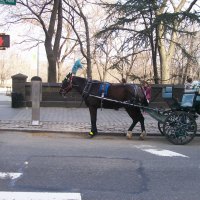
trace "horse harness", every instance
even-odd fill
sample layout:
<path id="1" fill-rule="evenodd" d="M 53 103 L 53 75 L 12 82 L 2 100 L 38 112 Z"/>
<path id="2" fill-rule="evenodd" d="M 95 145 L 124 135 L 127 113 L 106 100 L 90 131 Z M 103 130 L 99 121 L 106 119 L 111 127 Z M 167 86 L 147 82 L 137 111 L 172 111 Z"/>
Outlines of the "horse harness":
<path id="1" fill-rule="evenodd" d="M 98 97 L 100 96 L 101 98 L 101 110 L 103 106 L 103 103 L 104 97 L 108 95 L 108 91 L 110 84 L 111 83 L 104 82 L 100 84 L 98 92 L 98 94 L 96 95 L 100 95 L 98 96 L 95 97 L 100 98 Z M 82 100 L 84 100 L 89 96 L 91 96 L 90 92 L 92 87 L 92 84 L 99 84 L 99 82 L 97 81 L 93 81 L 90 79 L 88 79 L 86 84 L 83 90 L 82 95 Z M 92 96 L 94 97 L 96 96 L 94 95 Z"/>
<path id="2" fill-rule="evenodd" d="M 93 79 L 87 79 L 87 82 L 83 90 L 82 94 L 82 98 L 85 99 L 88 97 L 92 86 L 93 81 L 91 80 Z"/>
<path id="3" fill-rule="evenodd" d="M 72 78 L 74 78 L 70 75 L 72 74 L 69 74 L 64 78 L 63 83 L 65 79 L 66 80 L 68 81 L 66 82 L 70 82 L 69 83 L 66 88 L 62 88 L 62 85 L 60 89 L 60 94 L 62 94 L 64 96 L 71 90 L 73 86 L 72 82 Z"/>

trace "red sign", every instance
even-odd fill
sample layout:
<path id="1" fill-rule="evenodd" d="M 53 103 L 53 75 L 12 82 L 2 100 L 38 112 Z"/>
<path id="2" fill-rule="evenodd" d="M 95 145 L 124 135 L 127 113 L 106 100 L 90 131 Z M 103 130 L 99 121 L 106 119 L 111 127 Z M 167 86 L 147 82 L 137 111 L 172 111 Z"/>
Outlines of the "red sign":
<path id="1" fill-rule="evenodd" d="M 10 47 L 10 36 L 8 35 L 0 35 L 0 47 Z"/>
<path id="2" fill-rule="evenodd" d="M 2 37 L 0 35 L 0 46 L 4 46 L 3 45 L 4 42 Z"/>

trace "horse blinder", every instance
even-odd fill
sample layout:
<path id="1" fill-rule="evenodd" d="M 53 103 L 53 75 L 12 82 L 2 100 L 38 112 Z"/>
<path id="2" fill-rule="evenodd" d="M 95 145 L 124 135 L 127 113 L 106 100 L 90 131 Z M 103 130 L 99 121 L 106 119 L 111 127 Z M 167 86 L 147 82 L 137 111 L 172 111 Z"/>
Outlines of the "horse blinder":
<path id="1" fill-rule="evenodd" d="M 70 75 L 68 74 L 62 82 L 59 92 L 60 95 L 65 96 L 66 96 L 66 95 L 72 88 L 72 77 L 70 73 Z"/>

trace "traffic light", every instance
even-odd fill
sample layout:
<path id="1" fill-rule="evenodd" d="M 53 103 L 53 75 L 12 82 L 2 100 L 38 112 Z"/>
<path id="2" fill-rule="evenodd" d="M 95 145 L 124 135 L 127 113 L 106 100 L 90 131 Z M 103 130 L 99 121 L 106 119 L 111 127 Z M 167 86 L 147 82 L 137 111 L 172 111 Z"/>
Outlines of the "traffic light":
<path id="1" fill-rule="evenodd" d="M 10 35 L 0 35 L 0 47 L 10 47 Z"/>

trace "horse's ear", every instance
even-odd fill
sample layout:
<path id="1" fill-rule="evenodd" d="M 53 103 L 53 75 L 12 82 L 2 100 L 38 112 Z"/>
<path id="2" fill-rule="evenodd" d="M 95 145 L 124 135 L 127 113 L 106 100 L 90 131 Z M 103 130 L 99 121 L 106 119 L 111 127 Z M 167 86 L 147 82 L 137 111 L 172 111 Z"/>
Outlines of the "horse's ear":
<path id="1" fill-rule="evenodd" d="M 71 75 L 71 73 L 69 73 L 66 75 L 66 79 L 68 79 Z"/>

